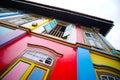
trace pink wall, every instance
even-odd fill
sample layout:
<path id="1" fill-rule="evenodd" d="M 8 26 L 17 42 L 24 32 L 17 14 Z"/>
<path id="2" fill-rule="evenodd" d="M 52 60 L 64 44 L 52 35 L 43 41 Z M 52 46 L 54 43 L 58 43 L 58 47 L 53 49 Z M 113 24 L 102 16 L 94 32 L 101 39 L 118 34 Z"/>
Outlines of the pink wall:
<path id="1" fill-rule="evenodd" d="M 82 30 L 80 26 L 78 26 L 76 27 L 77 31 L 77 42 L 84 43 L 84 39 L 82 34 Z"/>

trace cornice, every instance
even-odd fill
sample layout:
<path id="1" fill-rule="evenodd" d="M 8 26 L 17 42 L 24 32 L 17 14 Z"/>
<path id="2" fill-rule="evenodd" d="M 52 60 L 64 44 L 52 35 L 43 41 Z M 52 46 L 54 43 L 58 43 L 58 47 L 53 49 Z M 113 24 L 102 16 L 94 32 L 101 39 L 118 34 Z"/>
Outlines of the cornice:
<path id="1" fill-rule="evenodd" d="M 43 49 L 48 51 L 54 54 L 59 57 L 63 57 L 63 54 L 60 53 L 55 51 L 55 50 L 52 49 L 44 46 L 32 44 L 30 43 L 28 43 L 28 47 L 31 47 Z"/>
<path id="2" fill-rule="evenodd" d="M 106 70 L 114 72 L 118 74 L 119 74 L 120 70 L 114 68 L 110 66 L 105 65 L 101 65 L 93 64 L 94 66 L 94 68 L 101 70 Z"/>

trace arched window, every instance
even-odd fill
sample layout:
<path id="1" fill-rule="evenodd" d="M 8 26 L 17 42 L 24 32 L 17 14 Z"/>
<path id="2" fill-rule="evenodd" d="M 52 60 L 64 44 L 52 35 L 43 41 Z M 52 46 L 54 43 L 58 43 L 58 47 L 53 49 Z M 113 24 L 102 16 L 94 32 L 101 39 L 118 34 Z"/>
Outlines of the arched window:
<path id="1" fill-rule="evenodd" d="M 59 58 L 63 56 L 63 55 L 57 52 L 52 49 L 42 46 L 30 44 L 29 43 L 27 49 L 24 50 L 22 54 L 23 55 L 21 55 L 12 63 L 13 64 L 9 66 L 5 71 L 5 72 L 2 73 L 4 74 L 1 74 L 0 79 L 5 80 L 49 80 L 51 73 L 54 67 L 55 63 L 58 57 Z"/>

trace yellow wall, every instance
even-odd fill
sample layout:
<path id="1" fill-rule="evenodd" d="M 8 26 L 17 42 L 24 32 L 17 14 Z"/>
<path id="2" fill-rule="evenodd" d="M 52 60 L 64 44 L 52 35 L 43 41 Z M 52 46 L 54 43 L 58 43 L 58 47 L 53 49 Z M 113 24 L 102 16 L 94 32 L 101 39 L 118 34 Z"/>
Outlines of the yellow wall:
<path id="1" fill-rule="evenodd" d="M 100 56 L 96 54 L 91 53 L 90 55 L 93 63 L 94 64 L 104 65 L 112 67 L 116 69 L 120 70 L 120 62 L 113 60 L 110 59 L 102 56 Z"/>
<path id="2" fill-rule="evenodd" d="M 31 31 L 43 25 L 44 24 L 45 24 L 52 20 L 51 18 L 48 18 L 44 20 L 43 21 L 38 23 L 38 25 L 33 27 L 32 25 L 28 26 L 27 28 L 31 30 Z"/>

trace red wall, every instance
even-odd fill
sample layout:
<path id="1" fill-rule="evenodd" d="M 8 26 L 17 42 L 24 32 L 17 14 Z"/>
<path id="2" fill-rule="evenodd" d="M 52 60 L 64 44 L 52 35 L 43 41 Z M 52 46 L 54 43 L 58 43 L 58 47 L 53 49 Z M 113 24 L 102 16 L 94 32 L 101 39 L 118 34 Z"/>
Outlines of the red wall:
<path id="1" fill-rule="evenodd" d="M 61 58 L 58 58 L 58 59 L 55 66 L 50 80 L 77 80 L 77 67 L 76 63 L 77 65 L 76 58 L 76 49 L 74 48 L 69 47 L 58 43 L 52 42 L 48 40 L 42 39 L 34 36 L 28 35 L 27 35 L 22 38 L 4 47 L 0 50 L 0 71 L 6 67 L 9 63 L 19 55 L 21 54 L 23 50 L 27 48 L 27 43 L 29 43 L 45 46 L 50 48 L 60 53 L 64 54 L 65 55 Z"/>

